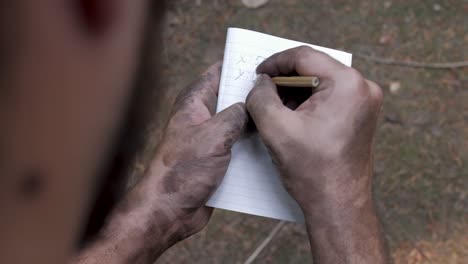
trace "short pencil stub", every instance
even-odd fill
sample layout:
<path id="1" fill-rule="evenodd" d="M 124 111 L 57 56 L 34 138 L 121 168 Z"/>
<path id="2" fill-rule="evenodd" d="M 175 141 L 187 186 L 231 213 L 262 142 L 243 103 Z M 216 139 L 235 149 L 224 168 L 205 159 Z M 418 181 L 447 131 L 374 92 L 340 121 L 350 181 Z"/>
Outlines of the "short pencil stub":
<path id="1" fill-rule="evenodd" d="M 313 77 L 312 80 L 312 86 L 313 88 L 317 88 L 320 84 L 320 81 L 318 77 Z"/>
<path id="2" fill-rule="evenodd" d="M 309 87 L 316 88 L 320 85 L 320 81 L 318 77 L 314 76 L 297 76 L 283 77 L 279 76 L 277 77 L 273 77 L 272 79 L 274 83 L 278 86 L 299 87 Z"/>

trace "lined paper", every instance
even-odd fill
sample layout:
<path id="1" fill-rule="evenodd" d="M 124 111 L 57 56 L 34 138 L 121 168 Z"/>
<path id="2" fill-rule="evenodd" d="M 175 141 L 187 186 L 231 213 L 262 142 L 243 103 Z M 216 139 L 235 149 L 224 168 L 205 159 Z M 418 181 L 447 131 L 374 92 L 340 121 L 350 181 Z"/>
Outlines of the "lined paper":
<path id="1" fill-rule="evenodd" d="M 208 206 L 245 213 L 278 219 L 299 222 L 303 222 L 303 214 L 294 199 L 287 193 L 282 184 L 277 170 L 273 164 L 266 148 L 257 134 L 251 134 L 244 137 L 234 144 L 232 151 L 232 158 L 223 181 L 207 203 Z M 218 99 L 217 112 L 221 111 L 229 106 L 238 102 L 244 102 L 249 92 L 253 87 L 256 77 L 256 67 L 264 60 L 275 53 L 302 45 L 307 45 L 326 53 L 347 66 L 351 66 L 352 55 L 345 52 L 276 37 L 269 35 L 239 28 L 228 28 Z"/>

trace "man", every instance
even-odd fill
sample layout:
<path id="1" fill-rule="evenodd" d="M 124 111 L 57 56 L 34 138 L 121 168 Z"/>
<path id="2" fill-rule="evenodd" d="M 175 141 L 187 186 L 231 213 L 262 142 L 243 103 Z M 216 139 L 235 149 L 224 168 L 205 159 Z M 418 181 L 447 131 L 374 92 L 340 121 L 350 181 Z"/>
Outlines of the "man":
<path id="1" fill-rule="evenodd" d="M 1 2 L 1 95 L 0 112 L 2 124 L 0 141 L 1 201 L 2 205 L 0 263 L 153 263 L 167 248 L 197 232 L 207 224 L 213 209 L 204 206 L 205 202 L 223 178 L 230 159 L 230 149 L 243 132 L 250 115 L 281 174 L 285 186 L 303 210 L 315 263 L 387 263 L 385 248 L 371 197 L 372 163 L 372 140 L 382 99 L 381 90 L 376 84 L 363 78 L 358 72 L 311 48 L 301 47 L 281 52 L 269 58 L 258 67 L 259 77 L 245 104 L 238 103 L 217 114 L 214 113 L 221 65 L 214 65 L 178 97 L 160 145 L 145 175 L 119 202 L 94 240 L 78 251 L 77 244 L 93 201 L 98 180 L 112 163 L 113 153 L 130 101 L 145 30 L 148 1 L 64 0 L 22 1 Z M 284 106 L 270 77 L 292 73 L 318 76 L 321 80 L 320 89 L 293 111 Z M 164 6 L 160 3 L 154 2 L 157 19 Z"/>

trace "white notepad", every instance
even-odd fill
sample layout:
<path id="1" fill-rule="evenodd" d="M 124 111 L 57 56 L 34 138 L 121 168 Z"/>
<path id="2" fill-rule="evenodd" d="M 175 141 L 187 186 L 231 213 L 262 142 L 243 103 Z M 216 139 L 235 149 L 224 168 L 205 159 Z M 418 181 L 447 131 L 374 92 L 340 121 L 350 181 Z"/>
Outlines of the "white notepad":
<path id="1" fill-rule="evenodd" d="M 240 139 L 233 147 L 231 161 L 223 181 L 207 203 L 208 206 L 273 218 L 299 222 L 303 222 L 303 214 L 294 199 L 287 193 L 282 184 L 277 170 L 274 166 L 269 155 L 257 133 Z M 280 38 L 265 34 L 237 28 L 228 28 L 218 99 L 217 113 L 237 102 L 244 102 L 249 92 L 253 87 L 256 76 L 256 68 L 259 63 L 275 53 L 298 46 L 307 45 L 326 53 L 347 66 L 351 66 L 352 57 L 349 53 Z"/>

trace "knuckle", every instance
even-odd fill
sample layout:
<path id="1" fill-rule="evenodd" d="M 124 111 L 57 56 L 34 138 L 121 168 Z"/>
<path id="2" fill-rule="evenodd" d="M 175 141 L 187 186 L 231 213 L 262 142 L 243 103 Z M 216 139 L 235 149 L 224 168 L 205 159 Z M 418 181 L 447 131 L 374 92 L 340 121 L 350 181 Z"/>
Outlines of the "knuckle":
<path id="1" fill-rule="evenodd" d="M 353 68 L 347 68 L 346 71 L 346 78 L 347 84 L 351 92 L 355 93 L 356 92 L 361 92 L 365 90 L 366 90 L 367 85 L 361 73 L 357 70 Z"/>
<path id="2" fill-rule="evenodd" d="M 175 108 L 178 109 L 189 104 L 193 103 L 194 99 L 194 87 L 197 86 L 197 83 L 194 83 L 194 84 L 187 86 L 179 92 L 174 102 Z"/>
<path id="3" fill-rule="evenodd" d="M 236 103 L 230 107 L 229 112 L 227 113 L 225 121 L 228 122 L 234 122 L 235 124 L 242 123 L 242 122 L 245 118 L 246 113 L 245 107 L 242 106 L 244 105 L 240 103 Z"/>
<path id="4" fill-rule="evenodd" d="M 236 109 L 236 113 L 235 117 L 239 120 L 242 121 L 246 120 L 247 116 L 247 111 L 244 103 L 236 103 L 235 105 Z"/>
<path id="5" fill-rule="evenodd" d="M 311 47 L 303 45 L 298 47 L 295 54 L 295 60 L 298 66 L 299 65 L 307 65 L 311 58 L 310 57 L 314 51 Z"/>
<path id="6" fill-rule="evenodd" d="M 246 106 L 248 111 L 252 117 L 256 120 L 262 119 L 266 117 L 266 116 L 270 116 L 273 109 L 272 108 L 270 104 L 265 103 L 261 101 L 261 97 L 259 91 L 255 93 L 259 95 L 258 98 L 260 99 L 251 100 L 247 102 Z M 255 94 L 253 96 L 258 97 Z"/>
<path id="7" fill-rule="evenodd" d="M 209 132 L 206 139 L 212 142 L 211 153 L 218 153 L 223 152 L 231 146 L 234 142 L 245 126 L 247 122 L 247 116 L 245 108 L 242 103 L 236 103 L 230 107 L 223 113 L 221 118 L 216 120 L 218 122 L 212 122 L 209 128 L 210 134 Z"/>
<path id="8" fill-rule="evenodd" d="M 245 108 L 244 104 L 239 102 L 240 103 L 235 103 L 233 106 L 234 109 L 232 110 L 237 113 L 236 114 L 238 117 L 239 115 L 239 113 L 245 113 Z"/>
<path id="9" fill-rule="evenodd" d="M 370 81 L 367 81 L 368 83 L 372 98 L 375 103 L 379 106 L 381 106 L 383 101 L 384 95 L 382 90 L 380 86 L 374 82 Z"/>
<path id="10" fill-rule="evenodd" d="M 277 112 L 276 110 L 277 110 L 275 106 L 270 104 L 263 104 L 257 107 L 261 110 L 261 117 L 257 117 L 257 118 L 259 124 L 257 125 L 263 125 L 264 122 L 268 122 L 269 119 L 271 122 L 271 118 L 276 116 Z"/>
<path id="11" fill-rule="evenodd" d="M 302 45 L 298 47 L 297 46 L 296 55 L 298 58 L 306 56 L 315 50 L 310 47 L 305 45 Z"/>
<path id="12" fill-rule="evenodd" d="M 221 156 L 227 154 L 227 153 L 231 148 L 236 138 L 233 132 L 227 132 L 227 131 L 221 134 L 213 134 L 207 138 L 208 144 L 208 149 L 207 153 L 211 156 Z"/>
<path id="13" fill-rule="evenodd" d="M 361 87 L 365 85 L 364 79 L 362 75 L 359 71 L 354 68 L 350 68 L 352 67 L 348 68 L 348 77 L 350 81 L 350 83 L 354 85 L 355 86 L 359 86 Z"/>
<path id="14" fill-rule="evenodd" d="M 211 156 L 220 156 L 225 155 L 229 148 L 229 141 L 228 137 L 224 137 L 220 139 L 213 141 L 213 142 L 210 149 L 209 147 L 208 154 Z"/>
<path id="15" fill-rule="evenodd" d="M 301 56 L 296 56 L 295 62 L 296 64 L 296 68 L 306 68 L 310 62 L 310 60 L 309 56 L 304 56 L 305 55 Z"/>
<path id="16" fill-rule="evenodd" d="M 246 104 L 247 109 L 252 109 L 252 107 L 254 107 L 256 103 L 260 90 L 258 86 L 256 86 L 250 91 L 246 99 Z"/>

